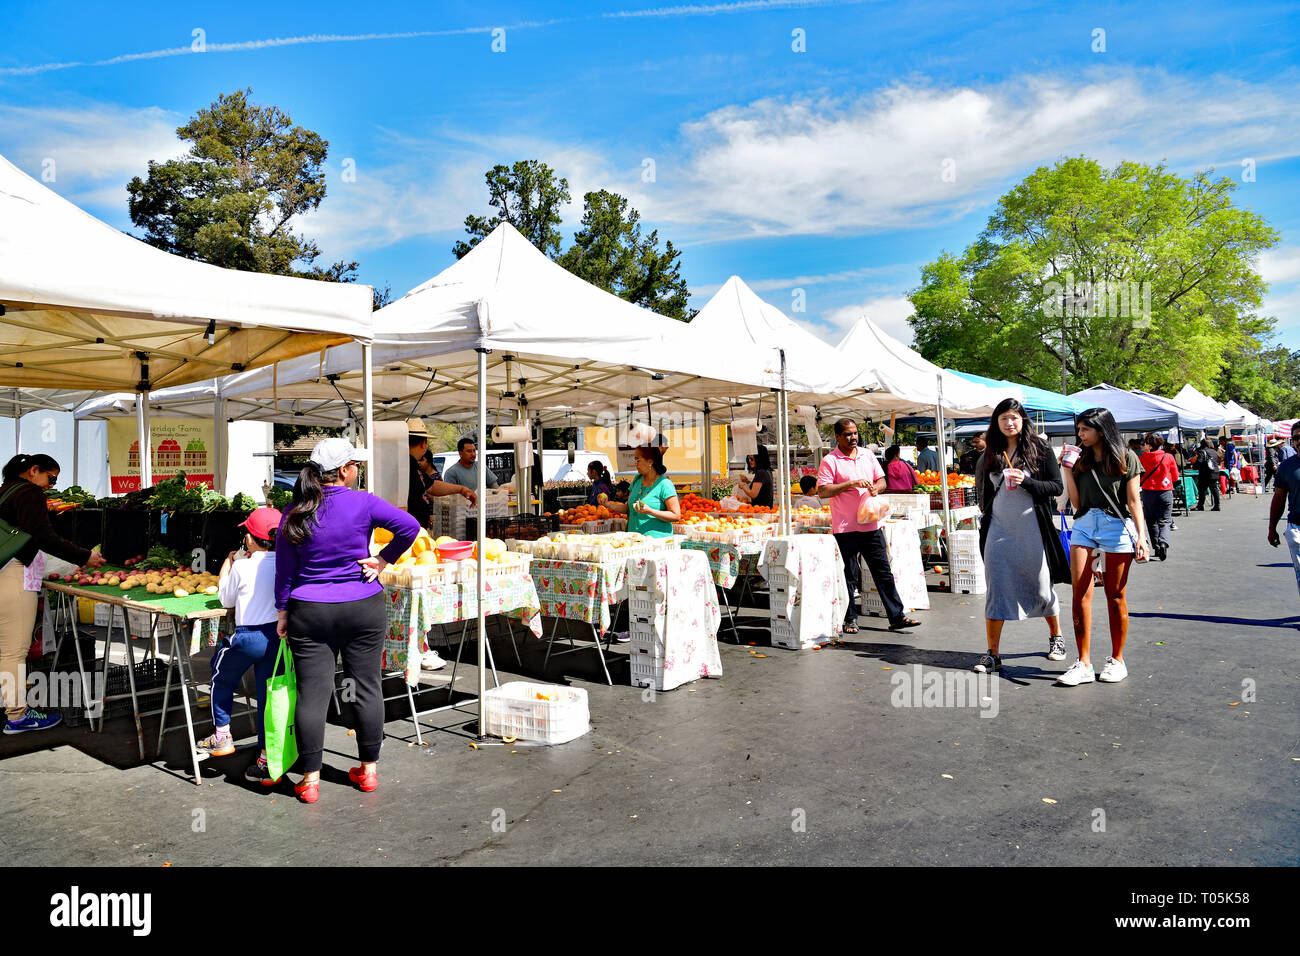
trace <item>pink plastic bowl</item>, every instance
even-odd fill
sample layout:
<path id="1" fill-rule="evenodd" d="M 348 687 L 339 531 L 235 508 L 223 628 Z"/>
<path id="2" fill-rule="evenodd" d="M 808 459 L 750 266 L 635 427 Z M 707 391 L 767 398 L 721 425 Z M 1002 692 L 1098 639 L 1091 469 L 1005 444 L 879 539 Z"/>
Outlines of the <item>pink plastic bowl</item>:
<path id="1" fill-rule="evenodd" d="M 470 557 L 474 548 L 474 542 L 454 542 L 435 546 L 440 561 L 456 561 L 465 559 Z"/>

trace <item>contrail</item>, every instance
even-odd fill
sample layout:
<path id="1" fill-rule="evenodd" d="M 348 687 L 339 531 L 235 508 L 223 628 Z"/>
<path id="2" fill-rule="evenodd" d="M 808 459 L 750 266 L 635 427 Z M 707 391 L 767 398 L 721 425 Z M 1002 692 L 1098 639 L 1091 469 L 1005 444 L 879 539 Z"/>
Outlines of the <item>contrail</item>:
<path id="1" fill-rule="evenodd" d="M 707 16 L 722 14 L 798 8 L 806 8 L 864 3 L 870 0 L 740 0 L 736 2 L 702 5 L 683 5 L 639 10 L 602 13 L 602 18 L 669 17 L 678 16 Z"/>
<path id="2" fill-rule="evenodd" d="M 282 46 L 420 38 L 488 33 L 498 26 L 478 26 L 434 31 L 414 31 L 395 33 L 376 33 L 353 35 L 315 34 L 303 36 L 265 39 L 225 43 L 207 43 L 202 51 L 187 46 L 126 54 L 102 60 L 39 64 L 31 66 L 0 68 L 0 75 L 27 75 L 72 68 L 109 66 L 134 61 L 204 53 L 249 51 Z M 506 31 L 542 27 L 564 22 L 557 20 L 524 22 L 505 27 Z"/>
<path id="3" fill-rule="evenodd" d="M 322 34 L 222 43 L 207 43 L 202 51 L 187 46 L 125 54 L 101 60 L 59 62 L 13 67 L 0 67 L 0 76 L 21 76 L 74 68 L 111 66 L 136 61 L 190 55 L 201 53 L 250 51 L 283 46 L 439 37 L 489 33 L 500 25 L 490 25 L 438 30 L 348 35 Z M 579 20 L 656 17 L 660 18 L 698 16 L 857 4 L 869 0 L 740 0 L 736 2 L 705 5 L 685 5 L 647 9 L 610 12 L 586 17 L 523 22 L 504 27 L 507 31 L 538 28 Z"/>

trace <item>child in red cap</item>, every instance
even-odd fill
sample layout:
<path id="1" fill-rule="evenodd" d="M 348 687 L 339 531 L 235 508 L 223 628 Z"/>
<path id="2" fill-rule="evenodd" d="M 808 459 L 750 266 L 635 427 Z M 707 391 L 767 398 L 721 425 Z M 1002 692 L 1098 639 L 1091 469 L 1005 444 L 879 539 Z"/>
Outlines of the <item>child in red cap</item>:
<path id="1" fill-rule="evenodd" d="M 222 639 L 211 661 L 211 703 L 215 733 L 197 744 L 199 751 L 214 756 L 230 755 L 236 750 L 230 730 L 231 714 L 236 688 L 249 667 L 254 668 L 258 705 L 258 740 L 261 750 L 258 760 L 245 771 L 246 779 L 269 786 L 275 783 L 268 775 L 263 718 L 267 680 L 271 675 L 279 648 L 275 602 L 275 569 L 274 538 L 282 516 L 277 509 L 262 507 L 253 511 L 242 525 L 246 532 L 243 543 L 244 555 L 232 551 L 224 561 L 219 577 L 218 594 L 223 606 L 235 608 L 236 627 L 233 634 Z"/>

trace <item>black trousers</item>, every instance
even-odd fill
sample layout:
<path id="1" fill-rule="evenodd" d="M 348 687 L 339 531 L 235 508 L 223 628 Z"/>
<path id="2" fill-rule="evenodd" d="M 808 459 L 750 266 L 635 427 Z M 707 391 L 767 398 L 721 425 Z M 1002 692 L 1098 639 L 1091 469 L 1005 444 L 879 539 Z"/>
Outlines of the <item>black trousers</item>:
<path id="1" fill-rule="evenodd" d="M 1203 511 L 1207 490 L 1212 495 L 1212 508 L 1219 509 L 1221 504 L 1220 496 L 1221 492 L 1218 472 L 1209 473 L 1204 469 L 1200 469 L 1197 476 L 1198 494 L 1198 501 L 1197 508 Z"/>
<path id="2" fill-rule="evenodd" d="M 1142 490 L 1140 494 L 1144 516 L 1148 529 L 1149 540 L 1154 548 L 1168 549 L 1170 543 L 1169 538 L 1172 522 L 1173 491 L 1164 491 Z"/>
<path id="3" fill-rule="evenodd" d="M 902 620 L 905 612 L 892 575 L 883 531 L 878 530 L 865 532 L 861 531 L 838 533 L 834 535 L 842 554 L 849 597 L 849 608 L 844 623 L 856 623 L 859 613 L 857 598 L 860 571 L 859 556 L 865 561 L 873 581 L 880 594 L 888 619 L 892 623 Z"/>
<path id="4" fill-rule="evenodd" d="M 296 731 L 303 773 L 321 770 L 326 716 L 336 672 L 336 656 L 341 652 L 345 677 L 351 681 L 344 689 L 353 689 L 357 725 L 355 729 L 360 761 L 377 761 L 382 741 L 384 714 L 381 665 L 386 616 L 383 592 L 367 598 L 346 603 L 325 603 L 290 600 L 288 604 L 288 639 L 297 677 Z"/>

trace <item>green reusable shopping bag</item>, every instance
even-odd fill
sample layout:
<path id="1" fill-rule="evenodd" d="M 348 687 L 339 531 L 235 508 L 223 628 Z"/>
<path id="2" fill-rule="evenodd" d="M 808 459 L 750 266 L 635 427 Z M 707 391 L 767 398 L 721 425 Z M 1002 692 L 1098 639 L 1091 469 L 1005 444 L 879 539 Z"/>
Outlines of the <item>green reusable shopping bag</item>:
<path id="1" fill-rule="evenodd" d="M 266 709 L 264 721 L 268 768 L 271 779 L 279 779 L 294 763 L 298 757 L 295 722 L 297 697 L 296 674 L 287 640 L 282 639 L 271 677 L 267 680 Z M 282 659 L 284 663 L 284 672 L 280 673 Z"/>

